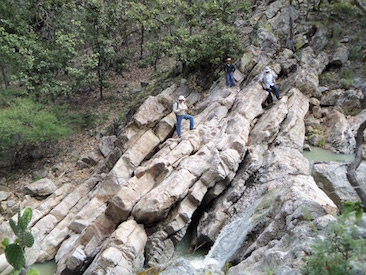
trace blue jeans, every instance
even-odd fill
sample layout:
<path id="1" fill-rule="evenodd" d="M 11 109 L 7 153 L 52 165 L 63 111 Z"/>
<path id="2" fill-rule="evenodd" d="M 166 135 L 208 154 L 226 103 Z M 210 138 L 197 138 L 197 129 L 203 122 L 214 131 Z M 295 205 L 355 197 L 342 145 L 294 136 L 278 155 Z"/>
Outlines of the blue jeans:
<path id="1" fill-rule="evenodd" d="M 234 86 L 234 77 L 233 73 L 228 73 L 226 74 L 227 78 L 227 85 L 230 87 Z"/>
<path id="2" fill-rule="evenodd" d="M 190 129 L 191 131 L 194 127 L 194 121 L 192 116 L 191 115 L 183 114 L 185 115 L 180 115 L 176 116 L 177 122 L 176 129 L 178 137 L 181 137 L 181 123 L 183 119 L 188 120 L 190 120 Z"/>
<path id="3" fill-rule="evenodd" d="M 269 93 L 270 102 L 273 102 L 273 96 L 272 98 L 271 88 L 272 90 L 275 94 L 277 99 L 279 99 L 279 93 L 277 87 L 274 85 L 272 86 L 268 89 L 267 90 Z"/>

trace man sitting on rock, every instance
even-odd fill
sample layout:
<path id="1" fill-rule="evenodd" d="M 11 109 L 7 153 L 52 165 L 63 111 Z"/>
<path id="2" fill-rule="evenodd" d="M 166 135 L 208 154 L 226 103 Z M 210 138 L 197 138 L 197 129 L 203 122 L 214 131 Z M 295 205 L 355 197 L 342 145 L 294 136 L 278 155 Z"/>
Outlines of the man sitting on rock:
<path id="1" fill-rule="evenodd" d="M 173 111 L 176 115 L 177 122 L 176 127 L 177 134 L 180 139 L 181 135 L 181 125 L 182 119 L 189 120 L 190 120 L 190 129 L 191 131 L 194 127 L 194 121 L 192 116 L 187 114 L 186 113 L 186 112 L 188 109 L 185 103 L 185 97 L 182 95 L 180 95 L 178 101 L 173 104 Z"/>
<path id="2" fill-rule="evenodd" d="M 261 75 L 259 80 L 262 84 L 264 89 L 268 91 L 269 93 L 270 104 L 271 103 L 273 103 L 273 99 L 271 91 L 275 93 L 277 99 L 279 100 L 279 93 L 277 88 L 275 84 L 275 79 L 277 76 L 271 71 L 269 67 L 265 67 L 264 73 Z"/>

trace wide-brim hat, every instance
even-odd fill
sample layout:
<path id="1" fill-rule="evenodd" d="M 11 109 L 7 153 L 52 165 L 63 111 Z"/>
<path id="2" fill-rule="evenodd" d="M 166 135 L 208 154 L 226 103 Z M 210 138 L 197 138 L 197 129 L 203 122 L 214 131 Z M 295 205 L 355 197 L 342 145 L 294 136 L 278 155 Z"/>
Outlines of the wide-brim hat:
<path id="1" fill-rule="evenodd" d="M 178 100 L 182 100 L 185 101 L 185 97 L 182 95 L 180 95 Z"/>
<path id="2" fill-rule="evenodd" d="M 227 61 L 231 61 L 231 58 L 227 58 Z"/>
<path id="3" fill-rule="evenodd" d="M 265 67 L 265 72 L 270 72 L 270 68 L 269 67 Z"/>

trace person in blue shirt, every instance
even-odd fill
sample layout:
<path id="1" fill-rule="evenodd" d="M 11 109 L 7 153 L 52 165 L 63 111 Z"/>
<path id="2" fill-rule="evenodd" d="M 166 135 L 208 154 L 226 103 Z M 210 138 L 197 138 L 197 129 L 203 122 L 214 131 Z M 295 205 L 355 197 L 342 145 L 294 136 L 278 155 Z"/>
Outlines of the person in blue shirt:
<path id="1" fill-rule="evenodd" d="M 273 101 L 272 93 L 270 92 L 274 92 L 275 95 L 278 100 L 280 98 L 278 90 L 275 84 L 275 79 L 277 76 L 271 71 L 269 67 L 265 67 L 264 73 L 261 75 L 259 80 L 263 85 L 265 90 L 266 89 L 269 93 L 270 103 L 274 102 Z"/>
<path id="2" fill-rule="evenodd" d="M 231 58 L 227 58 L 227 64 L 225 64 L 224 70 L 226 73 L 227 80 L 227 84 L 229 87 L 233 87 L 234 85 L 234 75 L 233 75 L 236 69 L 235 65 L 231 63 Z"/>

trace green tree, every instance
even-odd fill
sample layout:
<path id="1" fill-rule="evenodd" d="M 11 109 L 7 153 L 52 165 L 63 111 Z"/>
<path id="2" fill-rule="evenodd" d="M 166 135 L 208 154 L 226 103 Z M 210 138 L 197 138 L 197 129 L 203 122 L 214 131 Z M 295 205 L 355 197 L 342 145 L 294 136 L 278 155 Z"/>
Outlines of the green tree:
<path id="1" fill-rule="evenodd" d="M 86 8 L 86 18 L 88 33 L 88 41 L 90 41 L 92 50 L 92 55 L 88 57 L 84 64 L 88 72 L 96 71 L 96 75 L 100 94 L 100 99 L 103 99 L 103 89 L 108 87 L 107 74 L 115 57 L 115 52 L 112 46 L 112 39 L 114 32 L 108 16 L 108 4 L 107 4 L 100 0 L 92 0 L 87 3 Z"/>
<path id="2" fill-rule="evenodd" d="M 0 14 L 1 19 L 0 26 L 0 36 L 1 44 L 0 55 L 4 61 L 1 65 L 2 77 L 6 87 L 12 79 L 14 85 L 20 85 L 25 88 L 31 94 L 48 94 L 57 95 L 67 93 L 71 91 L 74 83 L 71 78 L 70 72 L 75 73 L 73 61 L 77 54 L 77 47 L 80 41 L 79 31 L 80 21 L 72 19 L 74 16 L 75 5 L 66 1 L 39 1 L 33 0 L 25 1 L 17 0 L 13 1 L 5 0 L 1 3 Z"/>

